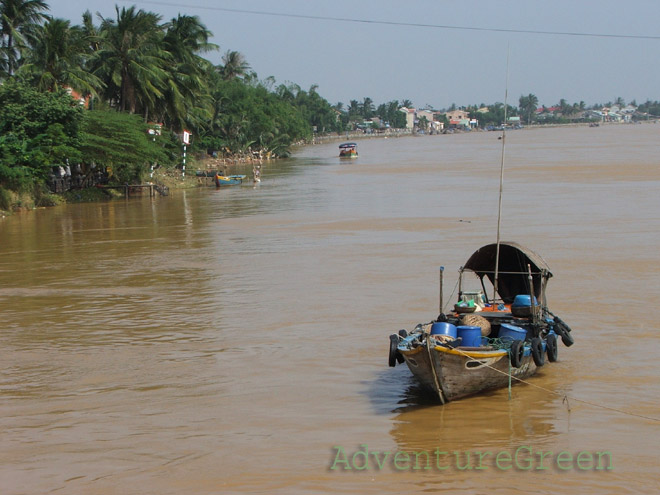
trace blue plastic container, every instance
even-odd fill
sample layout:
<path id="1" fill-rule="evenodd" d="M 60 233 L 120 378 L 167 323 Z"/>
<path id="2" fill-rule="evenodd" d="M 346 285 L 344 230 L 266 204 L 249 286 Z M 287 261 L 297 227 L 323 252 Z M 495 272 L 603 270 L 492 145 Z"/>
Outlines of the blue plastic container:
<path id="1" fill-rule="evenodd" d="M 481 328 L 477 326 L 457 326 L 457 333 L 458 337 L 462 338 L 461 346 L 466 347 L 480 347 L 482 341 Z"/>
<path id="2" fill-rule="evenodd" d="M 520 327 L 513 325 L 504 323 L 500 325 L 499 338 L 505 340 L 525 340 L 527 331 Z"/>
<path id="3" fill-rule="evenodd" d="M 524 295 L 516 295 L 512 304 L 512 307 L 530 307 L 531 305 L 531 297 L 530 295 L 526 295 L 522 294 Z M 534 298 L 534 303 L 535 307 L 538 304 L 536 298 Z"/>
<path id="4" fill-rule="evenodd" d="M 457 327 L 454 325 L 447 322 L 437 322 L 432 324 L 431 331 L 431 335 L 445 335 L 449 336 L 453 338 L 457 338 Z"/>

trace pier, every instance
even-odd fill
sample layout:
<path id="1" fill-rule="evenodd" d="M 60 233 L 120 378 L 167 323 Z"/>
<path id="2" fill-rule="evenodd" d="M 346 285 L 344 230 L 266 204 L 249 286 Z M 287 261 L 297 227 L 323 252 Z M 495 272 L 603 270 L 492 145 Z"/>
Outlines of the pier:
<path id="1" fill-rule="evenodd" d="M 145 188 L 149 190 L 149 196 L 154 198 L 156 192 L 163 196 L 169 195 L 169 188 L 166 186 L 150 183 L 149 184 L 129 185 L 130 184 L 116 185 L 97 185 L 96 188 L 107 189 L 118 189 L 124 191 L 124 195 L 127 199 L 129 197 L 132 189 L 139 189 L 140 191 Z"/>

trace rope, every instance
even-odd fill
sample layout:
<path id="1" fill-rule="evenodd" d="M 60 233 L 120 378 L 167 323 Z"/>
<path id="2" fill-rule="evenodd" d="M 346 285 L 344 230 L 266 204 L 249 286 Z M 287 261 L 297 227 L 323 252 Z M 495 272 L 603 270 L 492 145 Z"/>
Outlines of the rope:
<path id="1" fill-rule="evenodd" d="M 657 418 L 631 412 L 578 398 L 552 390 L 546 388 L 527 381 L 512 375 L 511 371 L 510 354 L 509 355 L 509 372 L 507 373 L 497 369 L 490 365 L 486 364 L 483 365 L 501 374 L 509 375 L 509 400 L 511 397 L 511 380 L 513 379 L 525 384 L 555 395 L 562 397 L 562 403 L 566 403 L 568 412 L 571 411 L 569 399 L 575 401 L 614 412 L 655 422 L 660 423 L 660 418 Z M 473 358 L 463 351 L 458 348 L 453 349 L 472 361 L 480 361 Z"/>
<path id="2" fill-rule="evenodd" d="M 453 290 L 444 306 L 442 309 L 443 314 L 446 311 L 444 311 L 451 302 L 458 286 L 458 279 Z"/>
<path id="3" fill-rule="evenodd" d="M 426 346 L 429 359 L 429 364 L 431 368 L 434 380 L 435 385 L 440 399 L 442 404 L 445 405 L 445 399 L 441 388 L 439 382 L 435 368 L 434 362 L 431 354 L 430 343 L 430 339 L 427 335 L 426 342 Z"/>

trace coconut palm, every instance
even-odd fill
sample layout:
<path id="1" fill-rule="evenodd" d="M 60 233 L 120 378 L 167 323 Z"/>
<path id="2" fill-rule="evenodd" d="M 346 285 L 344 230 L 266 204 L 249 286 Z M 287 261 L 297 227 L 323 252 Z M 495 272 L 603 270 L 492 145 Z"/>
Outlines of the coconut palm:
<path id="1" fill-rule="evenodd" d="M 129 8 L 116 9 L 116 20 L 101 17 L 100 33 L 102 38 L 99 50 L 95 54 L 95 72 L 104 82 L 107 88 L 105 92 L 106 100 L 114 102 L 120 110 L 132 113 L 141 112 L 146 116 L 155 111 L 159 99 L 163 97 L 168 75 L 166 68 L 172 57 L 163 47 L 163 29 L 159 24 L 160 16 L 143 10 L 136 11 L 134 6 Z"/>
<path id="2" fill-rule="evenodd" d="M 76 26 L 71 27 L 69 20 L 59 19 L 53 19 L 48 21 L 42 26 L 37 27 L 32 38 L 32 45 L 24 65 L 19 69 L 18 74 L 33 81 L 36 87 L 41 90 L 52 91 L 62 87 L 68 87 L 84 94 L 97 94 L 103 85 L 99 78 L 89 72 L 84 68 L 89 52 L 90 42 L 82 29 Z"/>
<path id="3" fill-rule="evenodd" d="M 366 120 L 367 119 L 371 118 L 373 116 L 374 106 L 373 101 L 370 97 L 365 97 L 363 100 L 362 106 L 363 112 L 363 116 Z"/>
<path id="4" fill-rule="evenodd" d="M 100 45 L 100 35 L 99 30 L 93 23 L 92 13 L 88 10 L 82 14 L 83 22 L 81 28 L 84 36 L 89 43 L 89 49 L 93 52 L 99 51 Z"/>
<path id="5" fill-rule="evenodd" d="M 242 54 L 236 51 L 228 51 L 223 55 L 222 60 L 223 64 L 220 69 L 223 79 L 230 80 L 244 76 L 248 73 L 250 67 Z"/>
<path id="6" fill-rule="evenodd" d="M 360 105 L 358 101 L 356 100 L 350 100 L 348 110 L 348 115 L 351 117 L 359 116 L 361 112 Z"/>
<path id="7" fill-rule="evenodd" d="M 48 19 L 48 15 L 44 12 L 48 10 L 48 5 L 43 0 L 0 0 L 0 46 L 1 54 L 0 58 L 6 75 L 12 76 L 20 64 L 20 51 L 27 46 L 26 38 L 35 26 Z"/>
<path id="8" fill-rule="evenodd" d="M 163 114 L 161 119 L 180 132 L 189 123 L 198 126 L 202 122 L 192 122 L 196 120 L 208 120 L 212 112 L 206 75 L 212 70 L 212 65 L 198 54 L 217 49 L 217 45 L 208 42 L 211 34 L 196 16 L 179 16 L 165 25 L 166 31 L 163 40 L 163 47 L 171 56 L 171 62 L 167 68 L 166 88 L 164 93 L 162 110 Z"/>
<path id="9" fill-rule="evenodd" d="M 532 120 L 532 117 L 538 106 L 538 99 L 535 95 L 530 93 L 529 95 L 525 96 L 521 96 L 519 100 L 519 107 L 522 114 L 527 116 L 527 123 L 530 124 Z"/>

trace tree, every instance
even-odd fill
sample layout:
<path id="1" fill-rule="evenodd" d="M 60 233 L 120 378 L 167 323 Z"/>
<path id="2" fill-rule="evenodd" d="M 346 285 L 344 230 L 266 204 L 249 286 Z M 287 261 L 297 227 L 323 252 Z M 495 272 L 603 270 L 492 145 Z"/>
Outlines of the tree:
<path id="1" fill-rule="evenodd" d="M 200 56 L 201 53 L 217 49 L 217 45 L 208 42 L 211 34 L 200 21 L 198 17 L 180 15 L 165 25 L 166 31 L 163 40 L 163 47 L 170 54 L 171 62 L 167 67 L 166 74 L 166 87 L 161 101 L 156 110 L 156 118 L 178 132 L 182 131 L 184 127 L 196 126 L 209 119 L 212 113 L 208 89 L 207 74 L 212 73 L 212 64 Z"/>
<path id="2" fill-rule="evenodd" d="M 113 111 L 89 111 L 84 114 L 84 119 L 81 131 L 79 148 L 83 155 L 86 163 L 93 163 L 102 168 L 109 166 L 113 169 L 113 178 L 120 183 L 128 183 L 139 182 L 148 169 L 149 164 L 156 162 L 168 162 L 168 157 L 161 143 L 168 138 L 164 136 L 156 140 L 148 134 L 148 127 L 139 116 Z"/>
<path id="3" fill-rule="evenodd" d="M 527 124 L 531 124 L 532 120 L 532 116 L 534 115 L 536 110 L 538 106 L 538 99 L 535 95 L 530 93 L 529 95 L 525 96 L 521 96 L 519 100 L 519 107 L 522 114 L 527 116 Z"/>
<path id="4" fill-rule="evenodd" d="M 106 83 L 105 100 L 110 101 L 118 101 L 118 109 L 132 113 L 141 112 L 146 116 L 155 109 L 158 99 L 163 97 L 167 75 L 166 67 L 172 56 L 165 50 L 162 42 L 163 31 L 159 24 L 160 16 L 141 10 L 136 12 L 135 7 L 123 8 L 116 7 L 116 20 L 103 18 L 100 30 L 102 41 L 95 58 L 96 68 L 95 73 Z"/>
<path id="5" fill-rule="evenodd" d="M 53 91 L 61 88 L 68 87 L 84 94 L 96 94 L 104 86 L 100 79 L 85 69 L 86 63 L 90 53 L 90 42 L 84 31 L 79 27 L 70 27 L 69 21 L 61 19 L 51 19 L 42 26 L 36 26 L 31 45 L 31 49 L 26 57 L 24 65 L 19 69 L 18 74 L 32 81 L 37 88 L 43 91 Z"/>
<path id="6" fill-rule="evenodd" d="M 223 65 L 218 69 L 224 80 L 230 80 L 236 78 L 245 76 L 248 72 L 250 68 L 243 55 L 236 51 L 227 51 L 222 58 Z"/>
<path id="7" fill-rule="evenodd" d="M 48 5 L 43 0 L 1 0 L 0 5 L 0 40 L 1 58 L 6 76 L 12 76 L 20 64 L 20 51 L 28 45 L 26 38 L 31 33 L 32 29 L 42 21 L 47 19 L 48 15 L 44 11 L 48 11 Z"/>
<path id="8" fill-rule="evenodd" d="M 349 105 L 348 112 L 349 118 L 353 118 L 357 117 L 361 115 L 361 110 L 359 102 L 356 100 L 350 100 Z"/>
<path id="9" fill-rule="evenodd" d="M 77 159 L 81 156 L 77 151 L 77 141 L 83 116 L 83 108 L 64 91 L 42 92 L 15 80 L 11 80 L 0 86 L 0 185 L 18 190 L 34 183 L 42 182 L 48 175 L 50 166 L 63 163 L 66 158 Z"/>
<path id="10" fill-rule="evenodd" d="M 362 108 L 362 114 L 365 119 L 370 119 L 373 115 L 374 107 L 372 98 L 366 97 L 363 99 Z"/>

